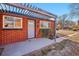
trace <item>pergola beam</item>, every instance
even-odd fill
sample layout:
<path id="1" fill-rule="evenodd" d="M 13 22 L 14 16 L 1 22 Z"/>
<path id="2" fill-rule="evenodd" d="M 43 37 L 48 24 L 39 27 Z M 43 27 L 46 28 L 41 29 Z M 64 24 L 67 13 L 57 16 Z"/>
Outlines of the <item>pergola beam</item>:
<path id="1" fill-rule="evenodd" d="M 29 11 L 37 13 L 43 15 L 50 17 L 57 17 L 54 15 L 52 15 L 39 10 L 33 9 L 29 7 L 26 7 L 16 3 L 4 3 L 11 6 L 13 6 L 19 8 L 26 10 L 30 10 Z"/>

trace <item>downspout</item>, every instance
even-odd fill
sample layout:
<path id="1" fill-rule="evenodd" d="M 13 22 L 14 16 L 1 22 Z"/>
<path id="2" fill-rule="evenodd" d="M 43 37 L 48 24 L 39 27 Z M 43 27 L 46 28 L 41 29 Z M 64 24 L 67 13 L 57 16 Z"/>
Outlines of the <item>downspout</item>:
<path id="1" fill-rule="evenodd" d="M 56 42 L 56 19 L 58 18 L 55 18 L 54 24 L 55 22 L 54 27 L 54 35 L 55 37 L 54 38 Z"/>

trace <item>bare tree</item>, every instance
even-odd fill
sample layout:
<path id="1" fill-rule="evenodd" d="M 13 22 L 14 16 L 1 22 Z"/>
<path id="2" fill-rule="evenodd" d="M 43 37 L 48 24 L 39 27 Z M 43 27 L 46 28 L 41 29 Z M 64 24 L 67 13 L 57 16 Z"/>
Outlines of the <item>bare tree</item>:
<path id="1" fill-rule="evenodd" d="M 70 3 L 69 9 L 70 7 L 70 12 L 71 18 L 74 18 L 75 17 L 79 19 L 79 3 L 72 3 L 71 5 Z"/>

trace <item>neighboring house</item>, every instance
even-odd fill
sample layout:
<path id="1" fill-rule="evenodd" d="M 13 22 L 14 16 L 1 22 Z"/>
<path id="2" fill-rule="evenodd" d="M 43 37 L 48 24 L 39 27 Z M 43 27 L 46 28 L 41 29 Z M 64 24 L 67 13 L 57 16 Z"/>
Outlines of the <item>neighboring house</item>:
<path id="1" fill-rule="evenodd" d="M 73 21 L 71 20 L 66 20 L 65 19 L 64 24 L 62 20 L 59 20 L 57 25 L 59 29 L 70 29 L 73 25 L 77 24 Z"/>
<path id="2" fill-rule="evenodd" d="M 58 20 L 57 25 L 57 29 L 62 29 L 62 20 Z"/>
<path id="3" fill-rule="evenodd" d="M 74 24 L 75 26 L 75 22 L 71 20 L 65 20 L 64 24 L 64 28 L 69 29 L 67 28 L 71 28 Z"/>
<path id="4" fill-rule="evenodd" d="M 42 28 L 46 29 L 50 29 L 54 30 L 53 34 L 54 32 L 55 34 L 55 23 L 56 15 L 50 13 L 43 10 L 37 8 L 36 10 L 36 8 L 32 8 L 28 6 L 27 5 L 26 3 L 22 4 L 17 3 L 19 4 L 13 3 L 0 3 L 0 45 L 2 45 L 12 43 L 21 41 L 28 40 L 31 38 L 41 38 L 42 37 L 40 33 L 40 29 Z"/>
<path id="5" fill-rule="evenodd" d="M 79 19 L 77 22 L 79 26 Z"/>

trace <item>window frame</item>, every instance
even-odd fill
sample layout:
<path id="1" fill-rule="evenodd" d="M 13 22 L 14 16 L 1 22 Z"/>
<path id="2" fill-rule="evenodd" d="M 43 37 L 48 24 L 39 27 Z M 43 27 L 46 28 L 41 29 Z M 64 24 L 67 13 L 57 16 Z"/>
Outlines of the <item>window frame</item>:
<path id="1" fill-rule="evenodd" d="M 3 25 L 3 29 L 22 29 L 23 27 L 22 21 L 23 22 L 22 18 L 18 17 L 11 16 L 3 15 L 3 24 L 1 25 Z M 6 27 L 4 26 L 5 24 L 5 17 L 13 17 L 14 19 L 14 25 L 13 26 L 15 27 Z M 21 21 L 21 26 L 20 27 L 16 27 L 15 24 L 16 22 L 15 21 L 16 19 L 20 19 Z"/>
<path id="2" fill-rule="evenodd" d="M 41 19 L 40 24 L 40 29 L 50 29 L 50 25 L 50 21 L 42 21 Z M 44 28 L 46 27 L 41 27 L 41 22 L 45 23 L 43 22 L 45 22 L 49 23 L 48 26 L 49 27 Z"/>

